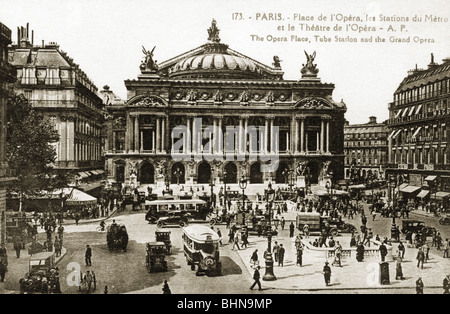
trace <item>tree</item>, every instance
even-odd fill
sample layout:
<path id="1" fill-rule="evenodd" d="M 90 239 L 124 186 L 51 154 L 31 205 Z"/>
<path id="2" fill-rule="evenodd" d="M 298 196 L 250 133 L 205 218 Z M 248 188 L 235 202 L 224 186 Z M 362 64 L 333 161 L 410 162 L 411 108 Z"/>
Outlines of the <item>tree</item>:
<path id="1" fill-rule="evenodd" d="M 7 152 L 6 156 L 9 166 L 14 172 L 18 180 L 13 185 L 11 189 L 19 193 L 20 202 L 19 211 L 23 210 L 22 209 L 24 198 L 27 194 L 32 194 L 38 191 L 45 190 L 49 187 L 50 181 L 54 177 L 52 164 L 56 161 L 56 153 L 51 144 L 58 141 L 59 137 L 57 133 L 49 123 L 42 118 L 23 95 L 11 94 L 8 99 L 7 116 L 8 125 L 7 134 Z"/>

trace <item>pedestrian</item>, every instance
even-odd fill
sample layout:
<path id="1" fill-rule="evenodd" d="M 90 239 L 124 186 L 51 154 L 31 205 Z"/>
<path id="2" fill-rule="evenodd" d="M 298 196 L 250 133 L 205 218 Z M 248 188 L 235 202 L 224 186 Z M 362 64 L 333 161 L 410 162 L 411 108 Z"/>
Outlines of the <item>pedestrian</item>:
<path id="1" fill-rule="evenodd" d="M 259 265 L 258 256 L 258 249 L 254 249 L 256 250 L 252 253 L 250 260 L 251 265 L 254 267 L 258 266 Z"/>
<path id="2" fill-rule="evenodd" d="M 273 255 L 274 253 L 274 258 L 275 262 L 278 262 L 279 253 L 280 245 L 279 247 L 277 240 L 276 242 L 275 240 L 274 245 L 272 249 Z"/>
<path id="3" fill-rule="evenodd" d="M 372 233 L 371 228 L 370 228 L 366 231 L 365 242 L 363 242 L 363 244 L 367 244 L 368 247 L 370 247 L 370 243 L 373 237 L 373 231 Z"/>
<path id="4" fill-rule="evenodd" d="M 292 221 L 289 226 L 290 234 L 289 236 L 292 238 L 294 235 L 294 231 L 295 227 Z"/>
<path id="5" fill-rule="evenodd" d="M 423 249 L 425 256 L 424 262 L 428 262 L 429 258 L 430 247 L 429 246 L 427 242 L 425 242 L 424 246 L 423 244 Z"/>
<path id="6" fill-rule="evenodd" d="M 399 254 L 398 254 L 402 259 L 402 260 L 404 259 L 405 251 L 405 247 L 401 241 L 398 246 L 398 250 Z"/>
<path id="7" fill-rule="evenodd" d="M 20 258 L 20 254 L 22 246 L 22 245 L 18 236 L 14 236 L 13 243 L 14 250 L 16 251 L 16 257 L 19 258 Z"/>
<path id="8" fill-rule="evenodd" d="M 304 248 L 302 243 L 300 241 L 300 243 L 297 247 L 297 261 L 296 265 L 302 266 L 302 262 L 303 250 Z"/>
<path id="9" fill-rule="evenodd" d="M 399 257 L 397 257 L 396 264 L 396 280 L 403 280 L 405 279 L 403 275 L 402 268 L 402 263 L 401 265 L 402 259 Z"/>
<path id="10" fill-rule="evenodd" d="M 165 281 L 164 279 L 164 284 L 162 290 L 164 295 L 165 294 L 171 294 L 171 291 L 169 286 L 166 279 Z"/>
<path id="11" fill-rule="evenodd" d="M 280 243 L 280 246 L 278 254 L 278 266 L 282 266 L 283 268 L 284 264 L 284 260 L 285 250 L 282 243 L 281 245 Z"/>
<path id="12" fill-rule="evenodd" d="M 85 260 L 86 266 L 91 266 L 91 263 L 92 251 L 89 245 L 87 245 L 86 248 L 85 256 Z"/>
<path id="13" fill-rule="evenodd" d="M 342 247 L 339 242 L 338 240 L 336 243 L 335 251 L 334 249 L 335 257 L 335 258 L 332 264 L 333 266 L 337 263 L 339 267 L 342 267 L 341 262 L 342 251 Z"/>
<path id="14" fill-rule="evenodd" d="M 375 209 L 372 213 L 373 220 L 371 221 L 375 221 L 376 217 L 376 214 Z"/>
<path id="15" fill-rule="evenodd" d="M 220 229 L 217 229 L 217 232 L 216 232 L 219 237 L 219 244 L 222 245 L 223 245 L 222 240 L 222 235 Z"/>
<path id="16" fill-rule="evenodd" d="M 367 218 L 364 214 L 363 212 L 361 215 L 361 222 L 363 226 L 366 226 L 367 220 Z"/>
<path id="17" fill-rule="evenodd" d="M 254 282 L 251 286 L 250 289 L 251 291 L 256 286 L 254 285 L 258 285 L 258 287 L 260 291 L 262 290 L 260 280 L 260 271 L 259 273 L 260 266 L 256 266 L 253 276 Z"/>
<path id="18" fill-rule="evenodd" d="M 449 256 L 449 250 L 450 242 L 448 238 L 446 238 L 444 244 L 444 249 L 443 258 L 448 258 Z"/>
<path id="19" fill-rule="evenodd" d="M 84 275 L 84 280 L 87 286 L 87 290 L 88 294 L 90 292 L 93 280 L 92 274 L 91 274 L 89 270 L 87 270 L 85 276 Z"/>
<path id="20" fill-rule="evenodd" d="M 437 250 L 439 251 L 441 248 L 442 242 L 442 238 L 440 232 L 438 232 L 436 238 Z"/>
<path id="21" fill-rule="evenodd" d="M 443 283 L 444 294 L 450 294 L 450 275 L 448 275 L 444 278 Z"/>
<path id="22" fill-rule="evenodd" d="M 328 262 L 326 260 L 324 268 L 323 269 L 324 279 L 327 287 L 330 283 L 331 275 L 331 269 Z"/>
<path id="23" fill-rule="evenodd" d="M 239 234 L 240 234 L 237 230 L 234 234 L 233 245 L 232 250 L 234 250 L 235 245 L 239 251 L 240 250 L 239 243 Z"/>
<path id="24" fill-rule="evenodd" d="M 388 253 L 388 251 L 386 247 L 384 242 L 382 242 L 379 247 L 379 250 L 382 263 L 383 262 L 385 261 L 385 258 Z"/>
<path id="25" fill-rule="evenodd" d="M 285 226 L 285 219 L 283 216 L 281 219 L 280 226 L 281 224 L 281 229 L 284 230 Z"/>
<path id="26" fill-rule="evenodd" d="M 62 224 L 60 224 L 60 226 L 58 228 L 58 233 L 59 239 L 61 242 L 61 246 L 62 244 L 63 238 L 64 228 Z"/>
<path id="27" fill-rule="evenodd" d="M 423 294 L 424 284 L 421 277 L 420 276 L 416 282 L 416 293 L 419 294 Z"/>
<path id="28" fill-rule="evenodd" d="M 249 243 L 248 241 L 248 237 L 247 232 L 243 231 L 241 236 L 242 242 L 241 248 L 242 247 L 248 248 L 247 247 Z"/>
<path id="29" fill-rule="evenodd" d="M 418 251 L 416 259 L 417 259 L 418 263 L 417 262 L 417 267 L 420 267 L 421 265 L 421 269 L 423 269 L 423 265 L 425 258 L 425 254 L 422 249 L 423 248 L 419 248 Z"/>
<path id="30" fill-rule="evenodd" d="M 305 237 L 305 238 L 309 238 L 309 225 L 305 223 L 303 227 L 303 233 Z"/>
<path id="31" fill-rule="evenodd" d="M 55 237 L 54 247 L 55 251 L 55 256 L 57 257 L 61 256 L 61 251 L 62 247 L 60 239 L 57 238 L 59 237 Z"/>
<path id="32" fill-rule="evenodd" d="M 108 294 L 108 287 L 109 286 L 105 285 L 104 290 L 104 294 Z"/>
<path id="33" fill-rule="evenodd" d="M 359 245 L 358 245 L 356 250 L 357 250 L 356 258 L 358 262 L 362 262 L 364 258 L 364 253 L 365 249 L 362 242 L 360 242 Z"/>

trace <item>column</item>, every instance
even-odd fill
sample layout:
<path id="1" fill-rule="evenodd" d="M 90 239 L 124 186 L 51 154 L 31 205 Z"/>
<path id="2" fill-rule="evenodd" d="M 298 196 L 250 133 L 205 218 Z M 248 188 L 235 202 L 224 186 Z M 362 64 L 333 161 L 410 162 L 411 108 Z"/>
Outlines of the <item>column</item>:
<path id="1" fill-rule="evenodd" d="M 392 138 L 391 136 L 388 140 L 388 162 L 391 163 L 392 163 Z"/>
<path id="2" fill-rule="evenodd" d="M 189 116 L 187 119 L 187 126 L 186 143 L 186 148 L 185 153 L 190 154 L 191 154 L 191 133 L 192 135 L 191 128 L 191 119 Z"/>
<path id="3" fill-rule="evenodd" d="M 243 119 L 244 118 L 240 117 L 239 122 L 239 129 L 237 138 L 238 146 L 238 151 L 240 155 L 243 151 Z"/>
<path id="4" fill-rule="evenodd" d="M 267 118 L 266 118 L 265 122 L 265 126 L 264 141 L 264 152 L 266 153 L 270 152 L 268 150 L 268 143 L 269 127 L 269 122 Z"/>
<path id="5" fill-rule="evenodd" d="M 135 116 L 134 119 L 134 151 L 137 152 L 139 151 L 139 116 Z"/>
<path id="6" fill-rule="evenodd" d="M 166 132 L 166 117 L 162 117 L 161 120 L 161 150 L 164 154 L 166 151 L 166 140 L 165 136 Z"/>
<path id="7" fill-rule="evenodd" d="M 156 116 L 156 152 L 159 153 L 160 153 L 161 149 L 160 142 L 161 144 L 161 137 L 160 139 L 161 132 L 160 121 L 160 117 L 158 116 Z"/>
<path id="8" fill-rule="evenodd" d="M 127 124 L 125 138 L 125 149 L 128 154 L 132 149 L 133 133 L 133 129 L 132 120 L 130 116 L 131 115 L 127 115 Z"/>
<path id="9" fill-rule="evenodd" d="M 273 151 L 274 145 L 274 138 L 272 132 L 273 134 L 274 120 L 272 116 L 270 119 L 270 153 L 274 153 L 274 149 Z"/>
<path id="10" fill-rule="evenodd" d="M 298 127 L 299 129 L 299 124 L 297 118 L 295 117 L 294 116 L 293 121 L 292 136 L 293 140 L 292 151 L 293 153 L 298 154 L 298 150 L 299 134 L 298 134 L 299 132 Z"/>
<path id="11" fill-rule="evenodd" d="M 327 153 L 331 152 L 329 150 L 329 140 L 330 132 L 329 134 L 330 125 L 330 121 L 329 118 L 326 122 L 326 153 Z"/>
<path id="12" fill-rule="evenodd" d="M 320 152 L 320 132 L 316 132 L 316 151 L 319 152 Z"/>
<path id="13" fill-rule="evenodd" d="M 224 136 L 222 127 L 222 121 L 223 119 L 221 115 L 219 118 L 219 129 L 218 146 L 218 151 L 221 155 L 223 152 L 223 136 Z"/>
<path id="14" fill-rule="evenodd" d="M 192 152 L 195 154 L 199 153 L 198 152 L 198 138 L 197 125 L 197 121 L 196 117 L 193 118 L 192 127 Z"/>
<path id="15" fill-rule="evenodd" d="M 75 161 L 74 146 L 75 131 L 74 128 L 74 118 L 70 117 L 68 117 L 67 136 L 69 137 L 67 138 L 68 144 L 68 161 L 72 162 Z"/>
<path id="16" fill-rule="evenodd" d="M 156 133 L 154 129 L 152 132 L 152 153 L 156 153 Z"/>
<path id="17" fill-rule="evenodd" d="M 217 123 L 216 119 L 213 119 L 213 137 L 211 150 L 214 155 L 217 151 Z"/>
<path id="18" fill-rule="evenodd" d="M 302 153 L 304 153 L 305 149 L 304 142 L 305 137 L 304 130 L 304 123 L 305 119 L 304 118 L 300 118 L 300 151 Z M 306 140 L 306 144 L 307 146 L 307 142 Z"/>
<path id="19" fill-rule="evenodd" d="M 248 126 L 248 117 L 244 117 L 244 126 L 243 143 L 243 149 L 244 153 L 248 153 L 247 146 L 247 142 Z"/>
<path id="20" fill-rule="evenodd" d="M 142 130 L 140 133 L 140 149 L 139 153 L 144 150 L 144 143 L 143 145 L 144 138 L 144 134 Z"/>
<path id="21" fill-rule="evenodd" d="M 324 151 L 324 141 L 325 129 L 325 125 L 323 117 L 321 120 L 321 124 L 320 139 L 320 153 L 323 153 Z"/>

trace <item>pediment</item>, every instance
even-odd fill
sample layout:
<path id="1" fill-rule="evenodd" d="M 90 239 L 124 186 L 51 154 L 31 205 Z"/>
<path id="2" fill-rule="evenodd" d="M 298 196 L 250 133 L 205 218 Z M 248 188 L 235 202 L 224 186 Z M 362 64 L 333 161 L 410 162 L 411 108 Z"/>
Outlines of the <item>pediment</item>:
<path id="1" fill-rule="evenodd" d="M 167 102 L 165 100 L 158 96 L 152 95 L 139 95 L 128 100 L 127 104 L 126 105 L 130 107 L 165 107 L 167 106 Z"/>
<path id="2" fill-rule="evenodd" d="M 329 101 L 323 98 L 317 97 L 308 97 L 302 99 L 295 104 L 294 107 L 300 108 L 311 109 L 331 109 L 333 108 L 333 104 Z"/>

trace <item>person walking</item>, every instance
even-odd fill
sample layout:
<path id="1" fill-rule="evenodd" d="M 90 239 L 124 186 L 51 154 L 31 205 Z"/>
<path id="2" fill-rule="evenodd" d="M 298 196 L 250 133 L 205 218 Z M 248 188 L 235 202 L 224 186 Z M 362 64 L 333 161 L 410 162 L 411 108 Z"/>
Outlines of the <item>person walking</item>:
<path id="1" fill-rule="evenodd" d="M 14 236 L 13 242 L 13 246 L 16 253 L 16 257 L 19 258 L 20 258 L 21 248 L 22 250 L 22 245 L 20 240 L 18 236 Z"/>
<path id="2" fill-rule="evenodd" d="M 246 231 L 244 230 L 243 229 L 241 237 L 242 241 L 242 243 L 241 247 L 243 248 L 245 247 L 246 249 L 249 243 L 248 240 L 248 235 Z"/>
<path id="3" fill-rule="evenodd" d="M 342 267 L 341 262 L 342 251 L 342 247 L 339 242 L 337 240 L 334 252 L 335 254 L 335 258 L 332 264 L 334 267 L 334 264 L 338 264 L 339 267 Z"/>
<path id="4" fill-rule="evenodd" d="M 396 280 L 403 280 L 405 279 L 403 275 L 402 266 L 401 261 L 402 263 L 402 259 L 399 257 L 397 257 L 396 264 Z"/>
<path id="5" fill-rule="evenodd" d="M 62 250 L 61 242 L 58 238 L 56 235 L 54 243 L 55 255 L 57 257 L 61 256 L 61 248 Z"/>
<path id="6" fill-rule="evenodd" d="M 280 245 L 279 247 L 277 240 L 276 242 L 275 240 L 274 245 L 272 249 L 273 255 L 274 253 L 274 258 L 275 262 L 278 262 L 279 258 L 279 253 Z"/>
<path id="7" fill-rule="evenodd" d="M 300 241 L 300 243 L 297 247 L 297 261 L 296 265 L 302 266 L 302 260 L 303 252 L 304 248 L 302 243 Z"/>
<path id="8" fill-rule="evenodd" d="M 281 224 L 281 229 L 284 230 L 285 226 L 285 218 L 283 217 L 281 217 L 280 226 Z"/>
<path id="9" fill-rule="evenodd" d="M 91 266 L 91 263 L 92 251 L 89 245 L 87 245 L 86 248 L 85 256 L 85 260 L 86 266 Z"/>
<path id="10" fill-rule="evenodd" d="M 171 294 L 171 291 L 169 286 L 166 279 L 165 281 L 164 279 L 164 284 L 162 290 L 164 295 L 165 294 Z"/>
<path id="11" fill-rule="evenodd" d="M 222 245 L 223 245 L 222 240 L 222 235 L 220 229 L 217 229 L 217 232 L 216 232 L 219 237 L 220 241 L 219 239 L 219 244 Z"/>
<path id="12" fill-rule="evenodd" d="M 256 266 L 255 269 L 253 276 L 254 282 L 251 286 L 250 289 L 251 291 L 256 286 L 254 285 L 258 285 L 258 287 L 260 291 L 262 290 L 260 280 L 260 271 L 259 273 L 260 266 Z"/>
<path id="13" fill-rule="evenodd" d="M 233 245 L 232 250 L 234 250 L 235 246 L 236 246 L 238 250 L 240 250 L 239 243 L 239 238 L 240 232 L 236 231 L 234 234 Z"/>
<path id="14" fill-rule="evenodd" d="M 324 268 L 323 269 L 324 279 L 327 287 L 330 283 L 331 275 L 331 269 L 328 262 L 326 260 Z"/>
<path id="15" fill-rule="evenodd" d="M 424 246 L 423 244 L 423 249 L 425 256 L 424 262 L 428 262 L 429 258 L 430 247 L 429 246 L 427 242 L 425 242 Z"/>
<path id="16" fill-rule="evenodd" d="M 305 237 L 305 238 L 309 238 L 309 225 L 305 223 L 303 227 L 303 233 Z"/>
<path id="17" fill-rule="evenodd" d="M 362 242 L 360 242 L 356 250 L 357 250 L 356 258 L 358 262 L 362 262 L 364 258 L 364 253 L 365 249 Z"/>
<path id="18" fill-rule="evenodd" d="M 405 251 L 405 247 L 403 243 L 401 241 L 398 246 L 398 254 L 402 259 L 402 260 L 404 259 Z"/>
<path id="19" fill-rule="evenodd" d="M 259 266 L 258 255 L 258 249 L 254 249 L 256 250 L 252 253 L 250 260 L 251 265 L 253 265 L 253 267 Z"/>
<path id="20" fill-rule="evenodd" d="M 283 246 L 283 244 L 280 244 L 278 255 L 278 266 L 282 266 L 283 268 L 284 264 L 284 260 L 285 250 Z"/>
<path id="21" fill-rule="evenodd" d="M 450 275 L 448 275 L 444 278 L 443 283 L 444 294 L 450 294 Z"/>
<path id="22" fill-rule="evenodd" d="M 425 254 L 423 250 L 421 249 L 423 248 L 419 248 L 418 251 L 416 258 L 418 262 L 417 265 L 418 269 L 421 265 L 421 269 L 423 269 L 423 266 L 425 258 Z"/>
<path id="23" fill-rule="evenodd" d="M 295 227 L 292 221 L 289 226 L 290 234 L 289 232 L 289 237 L 291 237 L 291 239 L 294 235 L 294 231 Z"/>
<path id="24" fill-rule="evenodd" d="M 449 249 L 450 243 L 450 242 L 448 238 L 446 238 L 444 244 L 444 249 L 443 258 L 447 258 L 449 257 L 449 253 L 450 247 Z"/>
<path id="25" fill-rule="evenodd" d="M 64 228 L 62 224 L 60 224 L 58 228 L 58 233 L 59 239 L 61 243 L 62 246 L 63 238 Z"/>
<path id="26" fill-rule="evenodd" d="M 416 294 L 423 294 L 424 286 L 424 284 L 421 277 L 420 276 L 416 282 Z"/>
<path id="27" fill-rule="evenodd" d="M 388 251 L 386 247 L 384 242 L 382 242 L 379 247 L 379 250 L 382 263 L 383 262 L 385 261 L 385 258 L 388 253 Z"/>

